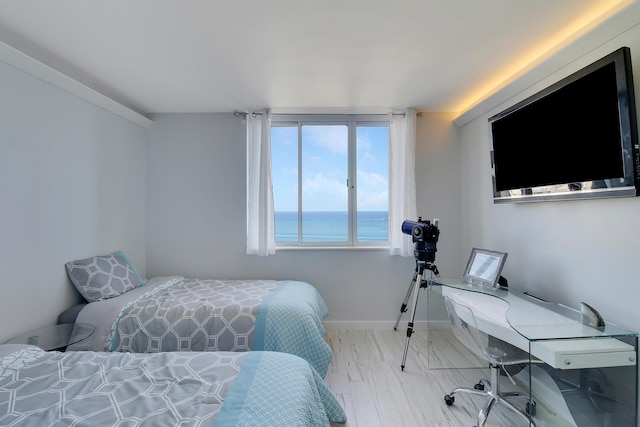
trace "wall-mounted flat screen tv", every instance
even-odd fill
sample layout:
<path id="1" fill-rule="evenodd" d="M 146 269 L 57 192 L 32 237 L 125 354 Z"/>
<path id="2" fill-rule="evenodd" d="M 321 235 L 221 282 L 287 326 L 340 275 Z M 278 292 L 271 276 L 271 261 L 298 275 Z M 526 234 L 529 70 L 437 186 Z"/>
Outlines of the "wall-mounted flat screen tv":
<path id="1" fill-rule="evenodd" d="M 489 119 L 494 199 L 494 203 L 615 197 L 631 197 L 640 195 L 639 153 L 636 110 L 630 51 L 628 47 L 623 47 L 534 95 L 522 101 Z"/>

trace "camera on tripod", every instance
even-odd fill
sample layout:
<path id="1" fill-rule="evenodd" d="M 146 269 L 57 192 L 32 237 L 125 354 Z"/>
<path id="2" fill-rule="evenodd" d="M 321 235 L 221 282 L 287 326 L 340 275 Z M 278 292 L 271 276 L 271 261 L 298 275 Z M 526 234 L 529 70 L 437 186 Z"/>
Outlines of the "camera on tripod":
<path id="1" fill-rule="evenodd" d="M 440 232 L 438 227 L 439 221 L 436 217 L 432 222 L 428 220 L 424 221 L 419 217 L 417 222 L 415 221 L 405 220 L 402 225 L 402 231 L 404 234 L 411 235 L 414 246 L 414 256 L 417 261 L 431 263 L 435 261 L 435 254 L 437 250 L 436 245 Z"/>

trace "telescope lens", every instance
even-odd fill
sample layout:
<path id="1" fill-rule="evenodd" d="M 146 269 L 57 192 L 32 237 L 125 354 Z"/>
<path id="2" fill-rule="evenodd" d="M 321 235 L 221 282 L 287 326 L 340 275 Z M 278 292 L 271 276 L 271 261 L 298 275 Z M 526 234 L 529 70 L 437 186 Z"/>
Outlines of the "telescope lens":
<path id="1" fill-rule="evenodd" d="M 416 222 L 405 220 L 402 225 L 402 231 L 403 233 L 408 235 L 412 235 L 414 229 L 417 224 Z"/>

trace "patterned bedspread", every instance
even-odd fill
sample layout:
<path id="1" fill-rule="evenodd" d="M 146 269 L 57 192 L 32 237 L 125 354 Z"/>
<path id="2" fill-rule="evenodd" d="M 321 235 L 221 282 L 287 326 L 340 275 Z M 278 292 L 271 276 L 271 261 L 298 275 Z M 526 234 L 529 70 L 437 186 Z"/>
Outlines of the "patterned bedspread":
<path id="1" fill-rule="evenodd" d="M 305 358 L 323 378 L 331 358 L 331 349 L 324 339 L 323 319 L 328 315 L 327 307 L 316 289 L 307 283 L 295 281 L 249 280 L 203 280 L 180 277 L 167 277 L 144 286 L 145 291 L 129 292 L 119 297 L 90 304 L 79 314 L 77 321 L 95 324 L 97 318 L 108 323 L 108 332 L 103 341 L 84 348 L 80 344 L 69 348 L 76 350 L 82 349 L 145 353 L 167 351 L 238 351 L 261 350 L 285 352 Z M 108 315 L 89 309 L 100 305 L 110 304 L 112 314 Z"/>
<path id="2" fill-rule="evenodd" d="M 346 422 L 344 412 L 320 376 L 301 358 L 289 354 L 269 352 L 182 352 L 146 354 L 79 352 L 45 352 L 36 347 L 22 346 L 17 350 L 13 349 L 0 358 L 0 426 L 112 426 L 116 425 L 139 426 L 327 426 L 332 422 Z"/>

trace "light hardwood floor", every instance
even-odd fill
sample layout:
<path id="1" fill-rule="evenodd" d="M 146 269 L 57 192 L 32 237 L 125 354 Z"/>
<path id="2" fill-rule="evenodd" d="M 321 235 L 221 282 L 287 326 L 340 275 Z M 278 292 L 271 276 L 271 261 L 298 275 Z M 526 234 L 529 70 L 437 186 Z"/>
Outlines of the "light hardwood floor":
<path id="1" fill-rule="evenodd" d="M 453 405 L 448 407 L 444 402 L 443 396 L 456 387 L 472 387 L 481 378 L 487 378 L 489 369 L 479 368 L 457 369 L 435 369 L 444 367 L 477 366 L 487 366 L 472 356 L 446 331 L 439 332 L 415 331 L 411 338 L 404 371 L 400 368 L 406 340 L 406 329 L 397 331 L 369 330 L 327 330 L 327 339 L 333 351 L 333 358 L 326 376 L 326 381 L 341 403 L 348 417 L 347 427 L 426 427 L 475 426 L 477 414 L 484 402 L 484 397 L 458 394 Z M 510 427 L 529 425 L 498 404 L 491 411 L 486 427 Z M 441 343 L 427 351 L 429 345 L 428 334 L 432 343 L 436 340 Z M 510 385 L 506 379 L 500 383 L 504 390 Z M 437 349 L 448 348 L 444 352 Z"/>

